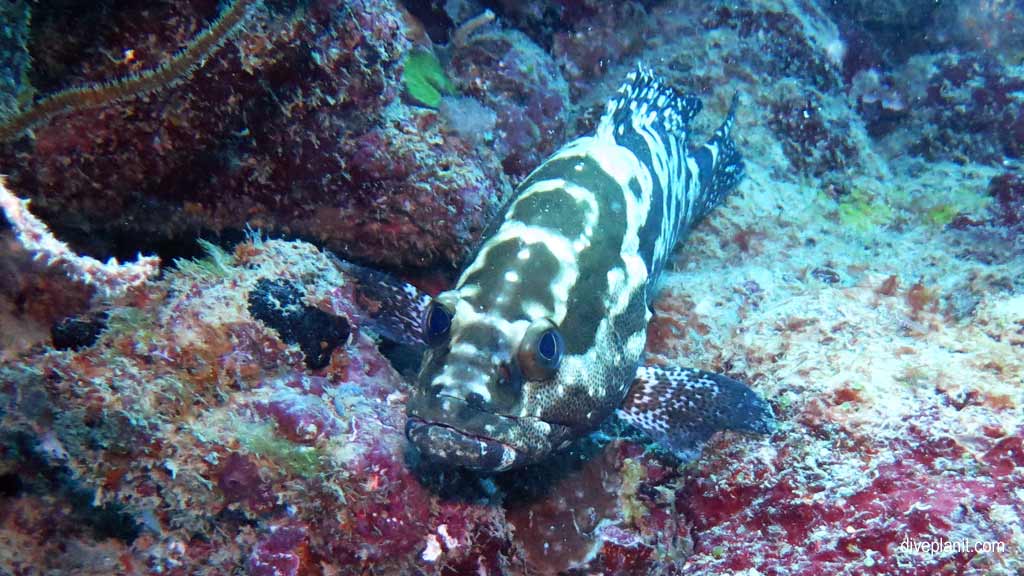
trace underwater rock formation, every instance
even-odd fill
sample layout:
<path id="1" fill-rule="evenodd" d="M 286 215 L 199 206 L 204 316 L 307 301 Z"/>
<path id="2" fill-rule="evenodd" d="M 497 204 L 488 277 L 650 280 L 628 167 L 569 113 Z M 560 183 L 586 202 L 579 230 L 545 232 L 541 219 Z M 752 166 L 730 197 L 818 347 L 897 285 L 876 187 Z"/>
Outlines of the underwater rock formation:
<path id="1" fill-rule="evenodd" d="M 511 30 L 477 34 L 453 51 L 450 69 L 460 93 L 469 95 L 495 111 L 497 137 L 493 144 L 493 153 L 500 157 L 506 173 L 522 178 L 565 141 L 569 99 L 568 88 L 551 57 L 522 34 Z"/>
<path id="2" fill-rule="evenodd" d="M 642 455 L 638 445 L 620 445 L 593 459 L 594 449 L 567 468 L 551 466 L 526 473 L 536 483 L 532 493 L 518 480 L 465 479 L 476 486 L 458 498 L 428 488 L 445 473 L 409 462 L 403 433 L 406 386 L 364 333 L 357 332 L 338 348 L 323 347 L 328 363 L 310 364 L 306 343 L 291 341 L 292 321 L 313 311 L 336 315 L 349 306 L 345 282 L 323 254 L 308 244 L 253 239 L 227 253 L 211 245 L 204 260 L 179 262 L 166 278 L 134 294 L 132 306 L 111 308 L 99 339 L 72 349 L 49 351 L 32 370 L 12 365 L 2 368 L 3 451 L 6 478 L 32 478 L 51 467 L 70 471 L 59 486 L 94 491 L 93 505 L 108 507 L 133 535 L 109 553 L 141 571 L 177 574 L 217 573 L 243 563 L 256 574 L 303 574 L 322 564 L 334 565 L 337 574 L 359 574 L 369 568 L 403 574 L 419 565 L 457 574 L 481 564 L 499 574 L 524 563 L 543 570 L 587 563 L 645 563 L 657 545 L 689 546 L 685 529 L 670 511 L 671 492 L 657 493 L 657 486 L 681 487 L 681 476 L 659 461 Z M 5 496 L 6 537 L 33 538 L 34 531 L 19 531 L 21 507 L 43 496 L 39 486 L 16 486 Z M 46 547 L 22 547 L 9 562 L 65 570 L 73 560 L 65 555 L 43 560 Z M 571 542 L 550 551 L 544 542 L 571 528 L 578 514 L 581 533 Z M 97 518 L 85 523 L 93 531 L 110 530 L 109 519 Z M 553 508 L 547 490 L 559 495 Z M 667 537 L 667 527 L 682 535 Z"/>
<path id="3" fill-rule="evenodd" d="M 877 15 L 883 4 L 758 0 L 741 6 L 687 2 L 451 2 L 464 18 L 490 6 L 499 18 L 451 47 L 436 37 L 430 53 L 472 109 L 490 136 L 454 125 L 460 114 L 426 107 L 403 94 L 411 21 L 390 2 L 254 2 L 243 23 L 203 65 L 169 88 L 52 118 L 0 146 L 0 166 L 35 212 L 78 250 L 122 257 L 175 247 L 198 232 L 259 227 L 235 245 L 206 243 L 203 257 L 165 261 L 163 275 L 108 301 L 31 258 L 5 230 L 0 241 L 0 572 L 16 574 L 311 575 L 384 574 L 490 575 L 1019 574 L 1024 568 L 1024 246 L 1019 121 L 1023 75 L 1010 43 L 987 52 L 956 37 L 897 50 L 878 26 L 906 27 L 909 11 Z M 714 118 L 740 93 L 736 136 L 748 159 L 748 178 L 672 258 L 648 333 L 649 362 L 713 369 L 754 384 L 772 404 L 780 428 L 762 440 L 722 433 L 685 467 L 635 430 L 615 421 L 541 465 L 492 477 L 438 467 L 410 452 L 403 433 L 411 364 L 359 322 L 351 287 L 327 253 L 388 267 L 438 292 L 514 182 L 534 161 L 593 123 L 621 75 L 640 58 L 682 90 L 698 92 Z M 150 68 L 167 58 L 217 17 L 214 2 L 178 1 L 90 13 L 87 21 L 106 35 L 74 27 L 57 11 L 34 7 L 31 82 L 40 93 Z M 913 26 L 920 33 L 950 20 L 937 13 Z"/>
<path id="4" fill-rule="evenodd" d="M 509 185 L 494 158 L 445 140 L 435 113 L 411 109 L 400 102 L 402 63 L 409 45 L 401 15 L 390 2 L 261 3 L 238 0 L 234 4 L 252 4 L 235 32 L 199 66 L 162 88 L 97 107 L 73 107 L 0 145 L 0 168 L 20 195 L 35 199 L 37 214 L 81 248 L 110 255 L 125 247 L 103 239 L 145 236 L 154 248 L 205 232 L 252 227 L 312 238 L 347 255 L 381 265 L 422 267 L 459 261 Z M 161 7 L 159 14 L 126 12 L 96 24 L 109 27 L 107 34 L 99 38 L 43 8 L 35 23 L 37 36 L 70 33 L 80 52 L 38 54 L 49 46 L 31 45 L 30 53 L 39 64 L 32 74 L 39 92 L 94 82 L 109 82 L 162 65 L 216 14 L 208 3 L 182 0 Z"/>

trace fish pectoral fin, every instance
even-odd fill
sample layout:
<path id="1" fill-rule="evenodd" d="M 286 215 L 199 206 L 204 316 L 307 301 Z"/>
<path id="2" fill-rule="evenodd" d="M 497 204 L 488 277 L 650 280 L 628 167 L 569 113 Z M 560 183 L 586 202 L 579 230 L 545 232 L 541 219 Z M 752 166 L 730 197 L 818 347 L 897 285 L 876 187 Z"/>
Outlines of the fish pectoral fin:
<path id="1" fill-rule="evenodd" d="M 431 301 L 431 297 L 414 286 L 386 273 L 342 260 L 332 255 L 331 260 L 347 283 L 351 283 L 354 309 L 349 312 L 355 315 L 358 324 L 371 330 L 387 340 L 410 346 L 426 346 L 423 336 L 422 325 L 426 310 Z"/>
<path id="2" fill-rule="evenodd" d="M 632 385 L 616 415 L 640 429 L 685 461 L 690 461 L 699 456 L 704 443 L 719 430 L 730 430 L 766 434 L 774 431 L 775 421 L 771 408 L 763 398 L 743 383 L 723 375 L 691 368 L 668 368 L 642 366 L 638 370 Z"/>

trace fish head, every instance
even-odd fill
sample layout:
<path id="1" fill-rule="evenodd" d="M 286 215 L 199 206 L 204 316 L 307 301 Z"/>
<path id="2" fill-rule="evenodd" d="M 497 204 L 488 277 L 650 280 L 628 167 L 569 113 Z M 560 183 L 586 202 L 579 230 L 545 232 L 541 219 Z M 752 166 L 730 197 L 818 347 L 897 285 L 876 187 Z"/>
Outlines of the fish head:
<path id="1" fill-rule="evenodd" d="M 428 307 L 423 322 L 423 334 L 430 347 L 425 356 L 408 404 L 407 438 L 428 459 L 454 466 L 482 471 L 501 471 L 539 461 L 572 434 L 568 426 L 546 421 L 540 411 L 530 409 L 525 390 L 548 386 L 555 377 L 564 349 L 564 343 L 555 324 L 547 318 L 509 320 L 454 290 L 440 294 Z"/>

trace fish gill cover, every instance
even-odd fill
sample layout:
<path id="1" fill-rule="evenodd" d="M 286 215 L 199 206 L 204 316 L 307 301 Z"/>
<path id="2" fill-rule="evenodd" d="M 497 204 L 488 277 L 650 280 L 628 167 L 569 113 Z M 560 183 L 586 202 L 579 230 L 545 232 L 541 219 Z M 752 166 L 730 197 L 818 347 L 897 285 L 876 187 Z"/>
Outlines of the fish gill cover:
<path id="1" fill-rule="evenodd" d="M 0 574 L 323 574 L 1006 574 L 1024 572 L 1024 178 L 1024 34 L 1020 1 L 904 2 L 575 2 L 253 1 L 60 2 L 0 5 L 0 173 L 6 174 L 0 279 Z M 334 265 L 333 255 L 392 273 L 433 294 L 448 288 L 513 187 L 558 146 L 594 128 L 610 95 L 639 60 L 705 104 L 692 132 L 708 135 L 736 92 L 742 95 L 734 135 L 746 159 L 747 177 L 732 196 L 693 231 L 668 262 L 647 334 L 646 362 L 660 366 L 700 366 L 747 383 L 770 404 L 778 425 L 768 437 L 720 433 L 686 466 L 637 431 L 614 420 L 547 462 L 491 477 L 431 464 L 407 449 L 405 406 L 417 365 L 412 352 L 378 340 L 355 284 Z M 413 54 L 431 54 L 459 97 L 488 119 L 488 137 L 473 134 L 443 99 L 436 110 L 408 97 L 408 65 Z"/>

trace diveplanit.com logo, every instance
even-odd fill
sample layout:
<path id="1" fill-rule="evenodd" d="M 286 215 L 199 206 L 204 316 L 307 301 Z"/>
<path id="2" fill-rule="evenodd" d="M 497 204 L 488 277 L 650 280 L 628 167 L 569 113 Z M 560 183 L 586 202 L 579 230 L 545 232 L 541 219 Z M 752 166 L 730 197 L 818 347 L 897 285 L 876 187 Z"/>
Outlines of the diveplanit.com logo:
<path id="1" fill-rule="evenodd" d="M 903 552 L 924 555 L 943 555 L 963 553 L 971 554 L 982 553 L 1005 553 L 1006 545 L 1003 541 L 973 540 L 966 538 L 951 540 L 940 538 L 929 540 L 918 540 L 905 535 L 899 546 L 899 550 Z"/>

